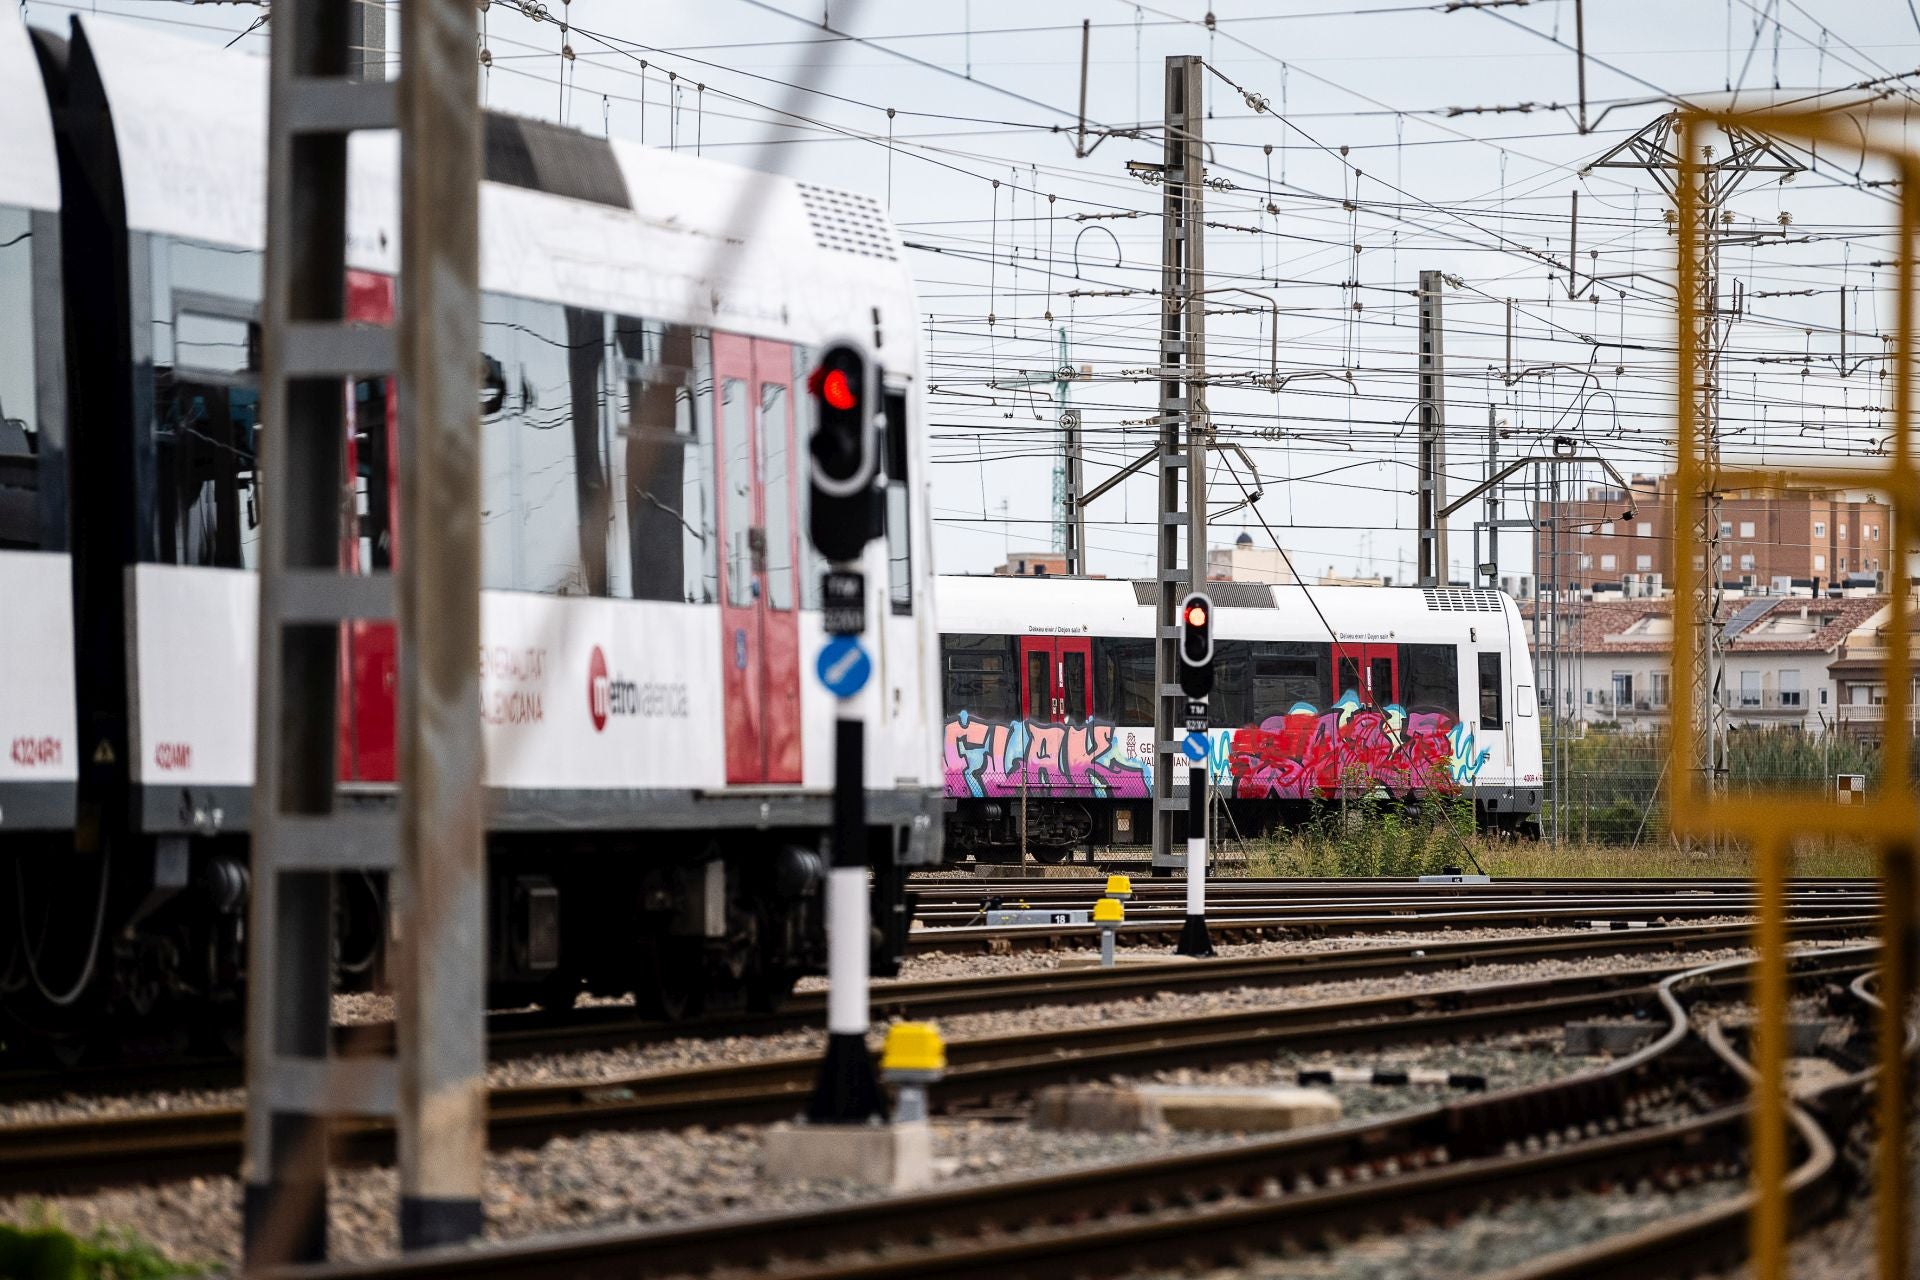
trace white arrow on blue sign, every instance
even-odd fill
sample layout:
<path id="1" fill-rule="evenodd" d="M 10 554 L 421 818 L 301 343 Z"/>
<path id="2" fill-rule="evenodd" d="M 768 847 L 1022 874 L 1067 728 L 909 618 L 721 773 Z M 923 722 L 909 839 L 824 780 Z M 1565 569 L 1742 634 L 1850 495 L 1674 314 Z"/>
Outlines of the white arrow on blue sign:
<path id="1" fill-rule="evenodd" d="M 1198 763 L 1206 760 L 1209 746 L 1208 735 L 1203 732 L 1188 732 L 1183 739 L 1182 750 L 1189 760 Z"/>
<path id="2" fill-rule="evenodd" d="M 872 675 L 872 662 L 864 646 L 857 636 L 840 635 L 832 637 L 821 651 L 816 667 L 821 683 L 838 698 L 849 698 L 860 692 Z"/>

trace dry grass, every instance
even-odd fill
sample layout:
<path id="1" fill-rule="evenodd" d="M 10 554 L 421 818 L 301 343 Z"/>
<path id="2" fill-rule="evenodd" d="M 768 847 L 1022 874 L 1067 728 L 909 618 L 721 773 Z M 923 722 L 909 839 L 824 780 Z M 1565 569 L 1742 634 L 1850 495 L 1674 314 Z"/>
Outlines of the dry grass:
<path id="1" fill-rule="evenodd" d="M 1750 857 L 1743 848 L 1683 849 L 1671 843 L 1635 847 L 1572 843 L 1556 846 L 1543 841 L 1484 843 L 1475 852 L 1485 871 L 1498 878 L 1748 878 L 1754 873 Z M 1876 874 L 1876 861 L 1870 852 L 1857 846 L 1838 845 L 1828 848 L 1810 842 L 1796 853 L 1791 871 L 1795 877 L 1826 878 L 1870 877 Z"/>

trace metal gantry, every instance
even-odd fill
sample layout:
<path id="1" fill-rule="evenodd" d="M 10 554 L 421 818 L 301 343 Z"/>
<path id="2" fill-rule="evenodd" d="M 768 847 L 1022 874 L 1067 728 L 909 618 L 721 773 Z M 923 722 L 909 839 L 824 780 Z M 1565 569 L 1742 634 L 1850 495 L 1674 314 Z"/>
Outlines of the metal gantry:
<path id="1" fill-rule="evenodd" d="M 1158 471 L 1153 789 L 1153 868 L 1162 874 L 1186 861 L 1173 852 L 1173 825 L 1185 803 L 1174 799 L 1176 728 L 1182 721 L 1186 699 L 1179 686 L 1177 606 L 1185 593 L 1204 589 L 1206 578 L 1206 455 L 1209 432 L 1205 401 L 1204 228 L 1203 58 L 1184 54 L 1166 58 L 1164 151 L 1160 174 L 1163 184 L 1161 315 L 1158 410 L 1159 440 L 1154 458 Z M 1183 527 L 1186 535 L 1186 560 L 1180 558 Z"/>
<path id="2" fill-rule="evenodd" d="M 248 1106 L 245 1225 L 248 1268 L 326 1257 L 328 1126 L 334 1116 L 395 1115 L 400 1129 L 402 1241 L 412 1247 L 477 1233 L 484 1116 L 484 935 L 477 677 L 472 659 L 478 643 L 477 202 L 479 155 L 474 10 L 469 0 L 410 0 L 403 14 L 407 63 L 399 85 L 373 77 L 368 8 L 352 0 L 280 0 L 274 7 L 270 72 L 261 447 L 263 482 L 248 995 Z M 400 1059 L 335 1056 L 330 1045 L 334 878 L 359 873 L 390 875 L 399 929 Z M 400 807 L 348 802 L 339 791 L 337 687 L 343 626 L 396 617 L 401 621 Z M 385 572 L 346 572 L 346 381 L 400 373 L 403 587 Z M 399 127 L 402 141 L 402 288 L 399 330 L 346 322 L 348 141 L 352 132 Z"/>

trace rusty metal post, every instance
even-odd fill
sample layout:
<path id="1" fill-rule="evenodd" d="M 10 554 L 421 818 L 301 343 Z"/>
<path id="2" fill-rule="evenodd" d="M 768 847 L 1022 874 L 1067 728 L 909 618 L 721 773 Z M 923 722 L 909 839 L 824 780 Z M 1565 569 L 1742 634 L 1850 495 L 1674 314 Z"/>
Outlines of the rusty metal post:
<path id="1" fill-rule="evenodd" d="M 485 1145 L 485 883 L 483 761 L 477 668 L 480 628 L 479 291 L 478 188 L 481 170 L 475 7 L 470 0 L 408 0 L 402 11 L 402 68 L 400 80 L 402 263 L 398 318 L 402 557 L 399 569 L 400 690 L 398 711 L 401 853 L 398 1123 L 402 1246 L 412 1250 L 480 1235 Z"/>
<path id="2" fill-rule="evenodd" d="M 1787 1019 L 1786 884 L 1791 845 L 1786 836 L 1776 833 L 1761 840 L 1753 849 L 1758 895 L 1755 944 L 1758 958 L 1754 981 L 1755 1022 L 1750 1050 L 1756 1075 L 1752 1085 L 1752 1177 L 1755 1202 L 1750 1221 L 1750 1254 L 1754 1280 L 1785 1280 L 1787 1225 L 1786 1023 Z"/>

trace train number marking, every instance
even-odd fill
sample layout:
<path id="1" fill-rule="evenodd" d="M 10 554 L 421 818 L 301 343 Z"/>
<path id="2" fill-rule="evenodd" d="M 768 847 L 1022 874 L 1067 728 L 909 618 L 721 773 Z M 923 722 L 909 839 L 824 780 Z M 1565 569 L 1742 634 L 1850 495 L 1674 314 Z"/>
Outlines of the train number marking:
<path id="1" fill-rule="evenodd" d="M 60 765 L 62 758 L 62 744 L 60 738 L 49 736 L 34 737 L 25 736 L 12 739 L 10 747 L 10 758 L 14 764 L 28 768 Z"/>

